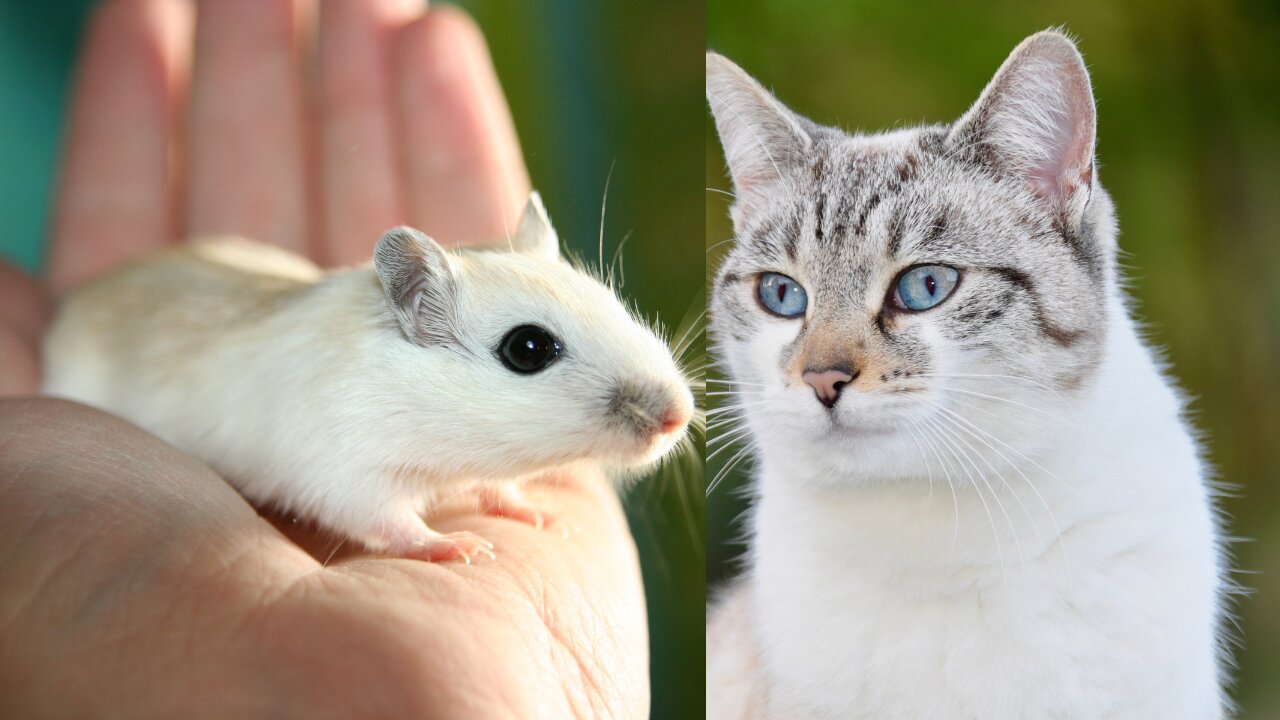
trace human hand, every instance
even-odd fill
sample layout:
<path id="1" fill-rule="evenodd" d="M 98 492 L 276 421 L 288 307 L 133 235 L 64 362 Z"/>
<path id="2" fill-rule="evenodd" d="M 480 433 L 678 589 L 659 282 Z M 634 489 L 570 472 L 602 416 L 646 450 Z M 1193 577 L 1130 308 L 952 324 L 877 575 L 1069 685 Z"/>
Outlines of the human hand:
<path id="1" fill-rule="evenodd" d="M 441 509 L 430 521 L 440 531 L 473 530 L 496 543 L 497 559 L 472 565 L 427 563 L 370 556 L 322 537 L 273 517 L 283 534 L 206 467 L 119 419 L 72 403 L 30 398 L 0 403 L 0 715 L 83 715 L 96 708 L 121 708 L 133 715 L 231 716 L 286 715 L 481 717 L 645 716 L 648 708 L 646 626 L 635 551 L 616 497 L 598 476 L 573 475 L 528 490 L 533 502 L 553 509 L 564 534 L 473 514 L 465 504 Z M 192 235 L 229 231 L 283 245 L 328 264 L 365 261 L 382 230 L 403 221 L 447 243 L 500 237 L 518 214 L 528 189 L 522 158 L 482 40 L 467 18 L 447 7 L 424 13 L 416 2 L 329 0 L 320 2 L 317 103 L 305 104 L 302 36 L 314 8 L 302 1 L 222 0 L 200 4 L 194 39 L 191 6 L 181 0 L 112 0 L 99 9 L 88 34 L 75 93 L 49 262 L 48 286 L 55 296 L 134 255 Z M 28 394 L 38 385 L 38 343 L 49 313 L 39 287 L 6 269 L 0 288 L 0 394 Z"/>

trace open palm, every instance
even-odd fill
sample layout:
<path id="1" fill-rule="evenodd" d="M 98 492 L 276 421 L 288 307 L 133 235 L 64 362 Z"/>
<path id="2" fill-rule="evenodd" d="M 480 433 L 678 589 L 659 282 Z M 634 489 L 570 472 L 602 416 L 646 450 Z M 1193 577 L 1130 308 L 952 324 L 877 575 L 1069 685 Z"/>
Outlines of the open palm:
<path id="1" fill-rule="evenodd" d="M 41 286 L 6 268 L 0 278 L 0 392 L 0 406 L 0 715 L 87 715 L 112 707 L 133 716 L 640 717 L 648 713 L 646 632 L 636 553 L 616 497 L 599 477 L 568 475 L 528 491 L 534 503 L 554 508 L 560 533 L 476 514 L 467 503 L 440 509 L 430 524 L 441 531 L 474 530 L 496 543 L 497 560 L 436 564 L 369 556 L 280 518 L 264 519 L 212 470 L 123 421 L 75 404 L 31 397 L 39 378 L 38 344 L 49 315 L 49 299 Z M 139 253 L 206 232 L 234 232 L 291 248 L 328 265 L 366 260 L 383 229 L 412 223 L 445 243 L 499 238 L 518 214 L 529 187 L 523 161 L 482 40 L 469 19 L 450 9 L 423 10 L 414 0 L 323 0 L 318 6 L 299 0 L 222 0 L 198 4 L 198 20 L 183 0 L 111 0 L 95 14 L 80 62 L 46 282 L 53 297 Z M 306 48 L 310 28 L 318 29 L 318 51 Z"/>

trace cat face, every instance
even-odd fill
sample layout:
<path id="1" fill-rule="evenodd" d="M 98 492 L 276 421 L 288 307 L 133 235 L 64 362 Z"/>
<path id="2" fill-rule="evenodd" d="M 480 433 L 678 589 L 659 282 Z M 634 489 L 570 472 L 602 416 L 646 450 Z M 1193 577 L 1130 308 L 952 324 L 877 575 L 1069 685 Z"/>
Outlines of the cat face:
<path id="1" fill-rule="evenodd" d="M 813 478 L 894 479 L 944 471 L 943 459 L 925 451 L 939 446 L 970 454 L 978 468 L 1032 451 L 1068 410 L 1062 402 L 1086 388 L 1103 346 L 1111 284 L 1114 229 L 1109 199 L 1094 180 L 1094 109 L 1087 75 L 1077 50 L 1063 35 L 1047 31 L 1017 47 L 972 109 L 956 123 L 863 137 L 816 125 L 788 111 L 734 64 L 708 55 L 708 94 L 735 184 L 735 244 L 720 270 L 713 291 L 711 327 L 747 422 L 769 455 L 814 469 Z"/>

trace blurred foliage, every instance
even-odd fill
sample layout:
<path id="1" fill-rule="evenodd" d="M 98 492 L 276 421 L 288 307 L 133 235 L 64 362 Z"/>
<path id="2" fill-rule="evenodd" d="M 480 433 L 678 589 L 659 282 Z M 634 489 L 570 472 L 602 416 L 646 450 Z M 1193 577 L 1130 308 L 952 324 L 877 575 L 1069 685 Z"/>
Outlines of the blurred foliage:
<path id="1" fill-rule="evenodd" d="M 703 211 L 701 181 L 704 18 L 702 3 L 685 0 L 593 2 L 589 0 L 550 0 L 537 3 L 476 0 L 459 3 L 476 17 L 487 36 L 500 79 L 507 93 L 532 176 L 565 243 L 594 264 L 602 241 L 605 265 L 629 235 L 621 256 L 625 274 L 624 293 L 647 319 L 659 319 L 672 335 L 680 335 L 702 312 L 704 263 L 698 220 Z M 0 0 L 0 168 L 1 254 L 37 271 L 52 197 L 63 110 L 78 36 L 91 0 L 62 0 L 50 3 Z M 689 718 L 703 715 L 704 529 L 701 458 L 672 463 L 628 491 L 628 511 L 640 553 L 648 596 L 654 718 Z M 700 339 L 685 355 L 699 373 L 704 353 Z M 606 181 L 608 185 L 607 213 L 601 218 Z"/>
<path id="2" fill-rule="evenodd" d="M 1120 219 L 1122 258 L 1153 341 L 1167 348 L 1176 376 L 1193 397 L 1194 423 L 1204 432 L 1211 459 L 1223 480 L 1239 487 L 1224 503 L 1232 534 L 1254 540 L 1235 545 L 1239 580 L 1256 591 L 1238 605 L 1245 641 L 1236 695 L 1247 717 L 1280 717 L 1280 468 L 1280 182 L 1280 50 L 1280 9 L 1274 4 L 1208 0 L 1138 1 L 1076 0 L 1029 3 L 1006 0 L 979 5 L 941 2 L 888 3 L 864 0 L 708 0 L 708 46 L 733 58 L 797 111 L 823 123 L 870 131 L 925 122 L 949 122 L 967 109 L 1010 50 L 1025 36 L 1049 26 L 1062 26 L 1076 37 L 1093 76 L 1099 116 L 1099 178 L 1114 197 Z M 732 575 L 741 545 L 729 541 L 741 532 L 743 473 L 737 472 L 710 496 L 707 582 L 713 586 Z M 708 191 L 705 218 L 709 273 L 714 271 L 732 233 L 726 215 L 728 198 Z M 719 144 L 708 114 L 705 120 L 707 186 L 729 189 Z M 708 463 L 708 477 L 715 477 L 729 452 Z"/>

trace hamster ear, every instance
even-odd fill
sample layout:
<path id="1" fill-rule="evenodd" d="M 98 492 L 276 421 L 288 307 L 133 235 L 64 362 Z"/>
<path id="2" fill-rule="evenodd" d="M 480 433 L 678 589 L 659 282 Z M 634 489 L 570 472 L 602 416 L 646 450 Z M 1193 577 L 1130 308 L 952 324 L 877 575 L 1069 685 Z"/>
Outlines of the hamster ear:
<path id="1" fill-rule="evenodd" d="M 530 194 L 515 232 L 511 239 L 512 248 L 517 252 L 528 254 L 542 259 L 554 261 L 561 257 L 558 237 L 551 224 L 539 194 L 534 190 Z"/>
<path id="2" fill-rule="evenodd" d="M 406 336 L 412 341 L 425 345 L 454 340 L 454 291 L 453 272 L 448 255 L 435 241 L 418 230 L 403 226 L 386 231 L 375 247 L 373 265 L 383 288 L 386 300 Z"/>
<path id="3" fill-rule="evenodd" d="M 706 56 L 706 93 L 721 141 L 738 200 L 750 207 L 765 199 L 773 186 L 789 169 L 798 165 L 813 143 L 806 121 L 787 108 L 737 65 L 719 54 L 708 52 Z"/>
<path id="4" fill-rule="evenodd" d="M 1093 185 L 1096 114 L 1089 76 L 1082 58 L 1072 40 L 1057 30 L 1047 30 L 1028 37 L 1011 53 L 970 110 L 952 127 L 948 142 L 974 148 L 966 153 L 998 172 L 1019 177 L 1053 212 L 1064 213 L 1071 221 L 1079 220 Z"/>

